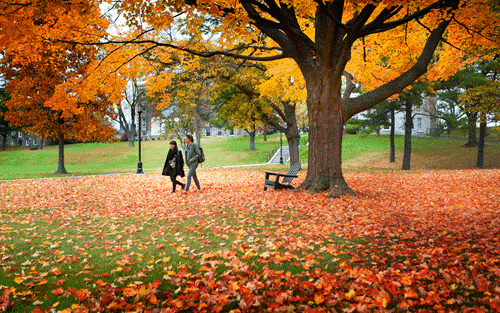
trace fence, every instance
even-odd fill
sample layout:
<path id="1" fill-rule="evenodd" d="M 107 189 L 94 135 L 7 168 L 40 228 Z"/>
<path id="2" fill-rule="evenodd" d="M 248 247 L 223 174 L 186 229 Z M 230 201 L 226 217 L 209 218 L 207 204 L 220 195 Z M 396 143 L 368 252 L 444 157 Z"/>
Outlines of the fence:
<path id="1" fill-rule="evenodd" d="M 266 157 L 266 158 L 269 162 L 271 159 L 277 151 L 278 150 L 278 146 L 277 145 L 271 150 L 272 151 L 268 153 Z"/>

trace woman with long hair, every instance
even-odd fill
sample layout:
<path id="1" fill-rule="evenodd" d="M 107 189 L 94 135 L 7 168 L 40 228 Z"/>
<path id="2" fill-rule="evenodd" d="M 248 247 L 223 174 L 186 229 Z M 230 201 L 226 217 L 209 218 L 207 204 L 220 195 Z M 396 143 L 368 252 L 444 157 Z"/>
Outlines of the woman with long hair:
<path id="1" fill-rule="evenodd" d="M 185 185 L 177 180 L 176 176 L 185 177 L 184 168 L 184 162 L 182 152 L 178 149 L 176 141 L 172 140 L 170 143 L 170 148 L 168 152 L 164 167 L 161 175 L 170 176 L 172 184 L 172 193 L 176 192 L 176 185 L 180 185 L 183 190 Z"/>

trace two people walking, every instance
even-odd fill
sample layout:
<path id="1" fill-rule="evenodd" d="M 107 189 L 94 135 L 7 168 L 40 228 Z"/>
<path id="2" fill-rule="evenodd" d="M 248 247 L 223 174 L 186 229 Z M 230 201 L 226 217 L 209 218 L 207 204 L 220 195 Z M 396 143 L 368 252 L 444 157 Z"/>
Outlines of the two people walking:
<path id="1" fill-rule="evenodd" d="M 171 141 L 169 150 L 162 173 L 163 175 L 170 176 L 172 184 L 172 193 L 176 192 L 176 186 L 180 185 L 186 195 L 191 185 L 191 179 L 193 179 L 199 191 L 201 188 L 199 181 L 197 177 L 196 170 L 199 164 L 199 160 L 201 153 L 199 146 L 195 144 L 192 135 L 186 135 L 185 140 L 186 145 L 185 154 L 186 164 L 188 167 L 187 181 L 185 185 L 177 180 L 177 176 L 183 177 L 185 176 L 184 167 L 184 160 L 181 151 L 178 149 L 176 141 Z"/>

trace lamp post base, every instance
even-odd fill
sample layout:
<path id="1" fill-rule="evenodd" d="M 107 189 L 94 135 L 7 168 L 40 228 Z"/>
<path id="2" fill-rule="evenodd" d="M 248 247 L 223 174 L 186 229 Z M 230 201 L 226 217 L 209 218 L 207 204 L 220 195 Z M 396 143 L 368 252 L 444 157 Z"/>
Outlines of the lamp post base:
<path id="1" fill-rule="evenodd" d="M 140 161 L 139 161 L 137 166 L 137 170 L 136 174 L 144 174 L 142 166 L 142 162 Z"/>

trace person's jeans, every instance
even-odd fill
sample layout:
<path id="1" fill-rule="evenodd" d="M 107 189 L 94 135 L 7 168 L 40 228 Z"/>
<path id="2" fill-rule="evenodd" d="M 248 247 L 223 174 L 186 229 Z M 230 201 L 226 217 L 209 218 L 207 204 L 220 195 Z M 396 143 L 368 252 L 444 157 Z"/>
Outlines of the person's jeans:
<path id="1" fill-rule="evenodd" d="M 194 163 L 190 165 L 189 168 L 187 176 L 187 180 L 185 190 L 186 193 L 189 190 L 191 181 L 191 179 L 192 177 L 198 189 L 201 189 L 200 184 L 197 177 L 196 172 L 196 171 L 198 164 L 197 162 Z"/>
<path id="2" fill-rule="evenodd" d="M 174 193 L 176 190 L 176 185 L 180 185 L 182 188 L 184 185 L 184 184 L 176 179 L 177 175 L 175 172 L 175 169 L 173 169 L 171 174 L 170 177 L 172 184 L 172 189 Z"/>

